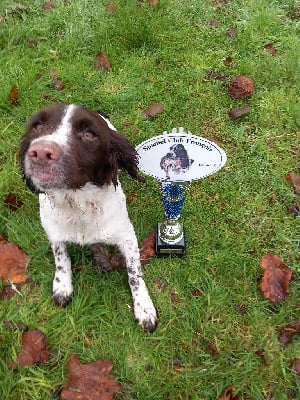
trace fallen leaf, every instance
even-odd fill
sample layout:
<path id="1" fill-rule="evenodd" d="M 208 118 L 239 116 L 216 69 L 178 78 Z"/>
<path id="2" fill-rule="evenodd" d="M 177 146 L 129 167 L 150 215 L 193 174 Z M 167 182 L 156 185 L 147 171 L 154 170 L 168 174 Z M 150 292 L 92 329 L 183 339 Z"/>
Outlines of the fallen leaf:
<path id="1" fill-rule="evenodd" d="M 296 193 L 300 193 L 300 176 L 297 175 L 292 171 L 290 174 L 285 177 L 286 180 L 291 183 Z"/>
<path id="2" fill-rule="evenodd" d="M 15 194 L 11 192 L 9 192 L 5 200 L 4 199 L 4 204 L 8 206 L 9 207 L 11 211 L 15 211 L 23 205 L 23 202 L 17 198 Z"/>
<path id="3" fill-rule="evenodd" d="M 240 75 L 239 75 L 232 80 L 228 89 L 228 91 L 230 95 L 233 99 L 241 99 L 250 97 L 254 91 L 255 88 L 254 81 L 251 77 Z"/>
<path id="4" fill-rule="evenodd" d="M 27 41 L 27 43 L 29 47 L 37 47 L 38 42 L 37 40 L 33 38 L 29 38 Z"/>
<path id="5" fill-rule="evenodd" d="M 156 232 L 154 231 L 147 235 L 141 243 L 140 248 L 140 258 L 142 265 L 143 265 L 149 262 L 151 258 L 155 257 L 155 244 Z"/>
<path id="6" fill-rule="evenodd" d="M 4 299 L 9 300 L 16 294 L 16 291 L 9 285 L 5 285 L 1 290 L 0 294 L 0 298 L 4 300 Z M 20 285 L 16 285 L 16 287 L 19 291 L 20 288 Z"/>
<path id="7" fill-rule="evenodd" d="M 214 79 L 222 81 L 226 81 L 229 79 L 224 75 L 223 75 L 217 71 L 213 71 L 207 70 L 205 76 L 206 79 Z"/>
<path id="8" fill-rule="evenodd" d="M 300 215 L 300 208 L 296 205 L 291 205 L 288 207 L 288 211 L 292 217 L 296 218 L 297 217 Z"/>
<path id="9" fill-rule="evenodd" d="M 200 297 L 204 294 L 203 293 L 202 291 L 197 289 L 193 289 L 191 292 L 191 295 L 194 297 Z"/>
<path id="10" fill-rule="evenodd" d="M 224 395 L 219 398 L 219 400 L 238 400 L 239 398 L 239 396 L 238 395 L 234 395 L 233 393 L 234 389 L 234 386 L 233 388 L 232 386 L 227 388 Z"/>
<path id="11" fill-rule="evenodd" d="M 109 72 L 111 68 L 111 65 L 108 56 L 106 52 L 102 51 L 97 54 L 96 57 L 94 61 L 94 65 L 96 69 L 100 69 L 106 72 Z"/>
<path id="12" fill-rule="evenodd" d="M 277 54 L 277 50 L 274 47 L 273 43 L 269 43 L 263 46 L 264 50 L 265 50 L 270 54 L 273 56 L 275 56 Z"/>
<path id="13" fill-rule="evenodd" d="M 115 3 L 111 1 L 111 2 L 108 3 L 106 7 L 106 12 L 108 15 L 112 15 L 115 11 L 116 9 L 116 5 Z"/>
<path id="14" fill-rule="evenodd" d="M 19 101 L 19 90 L 17 86 L 18 85 L 13 85 L 11 88 L 9 95 L 9 101 L 11 105 L 17 105 Z"/>
<path id="15" fill-rule="evenodd" d="M 279 329 L 279 341 L 283 346 L 287 346 L 288 344 L 292 342 L 294 335 L 299 334 L 300 332 L 300 320 L 292 320 L 288 325 L 284 326 Z"/>
<path id="16" fill-rule="evenodd" d="M 155 7 L 157 7 L 159 4 L 159 0 L 148 0 L 148 3 Z"/>
<path id="17" fill-rule="evenodd" d="M 239 305 L 235 307 L 235 310 L 238 314 L 243 315 L 247 314 L 247 307 L 244 305 Z"/>
<path id="18" fill-rule="evenodd" d="M 248 104 L 244 106 L 235 108 L 230 110 L 228 113 L 229 117 L 233 120 L 234 120 L 251 112 L 252 108 L 252 106 Z"/>
<path id="19" fill-rule="evenodd" d="M 43 10 L 45 11 L 50 10 L 55 8 L 55 4 L 51 1 L 44 3 L 42 7 L 42 11 Z"/>
<path id="20" fill-rule="evenodd" d="M 265 350 L 264 349 L 260 349 L 256 351 L 255 350 L 255 354 L 263 361 L 265 365 L 270 365 L 270 363 L 266 358 Z"/>
<path id="21" fill-rule="evenodd" d="M 47 338 L 41 331 L 37 330 L 30 330 L 22 333 L 22 340 L 23 350 L 18 354 L 16 363 L 13 363 L 9 366 L 14 369 L 19 365 L 28 366 L 38 362 L 44 362 L 48 360 L 50 355 L 48 348 L 48 342 Z"/>
<path id="22" fill-rule="evenodd" d="M 216 346 L 213 342 L 208 342 L 207 345 L 208 350 L 213 359 L 215 359 L 216 361 L 218 354 L 218 350 Z"/>
<path id="23" fill-rule="evenodd" d="M 224 60 L 224 64 L 229 67 L 232 67 L 233 65 L 233 60 L 231 56 L 227 56 Z"/>
<path id="24" fill-rule="evenodd" d="M 8 242 L 5 240 L 0 240 L 0 279 L 6 283 L 8 283 L 8 276 L 12 281 L 14 283 L 24 283 L 28 280 L 28 276 L 24 274 L 27 265 L 28 259 L 27 255 L 15 244 Z"/>
<path id="25" fill-rule="evenodd" d="M 292 368 L 300 377 L 300 360 L 299 358 L 295 358 L 292 363 Z"/>
<path id="26" fill-rule="evenodd" d="M 97 243 L 90 246 L 93 252 L 94 264 L 97 269 L 101 272 L 108 272 L 114 270 L 114 269 L 125 268 L 126 264 L 125 260 L 123 255 L 119 253 L 112 253 L 107 246 L 100 243 Z"/>
<path id="27" fill-rule="evenodd" d="M 112 361 L 105 361 L 99 360 L 84 364 L 79 361 L 76 354 L 71 354 L 68 364 L 68 369 L 69 373 L 68 380 L 66 387 L 61 391 L 61 400 L 112 400 L 116 392 L 120 391 L 121 387 L 114 376 L 108 375 L 113 367 Z"/>
<path id="28" fill-rule="evenodd" d="M 52 78 L 51 86 L 53 90 L 60 91 L 64 90 L 65 86 L 65 85 L 61 78 L 59 77 L 56 77 Z"/>
<path id="29" fill-rule="evenodd" d="M 138 196 L 137 192 L 131 192 L 127 197 L 127 203 L 129 204 L 135 200 L 136 200 Z"/>
<path id="30" fill-rule="evenodd" d="M 21 322 L 16 323 L 12 321 L 5 321 L 4 324 L 5 328 L 15 331 L 18 330 L 23 332 L 28 331 L 28 326 Z"/>
<path id="31" fill-rule="evenodd" d="M 234 38 L 237 34 L 237 28 L 233 27 L 231 28 L 229 28 L 226 33 L 227 33 L 228 36 L 232 38 Z"/>
<path id="32" fill-rule="evenodd" d="M 215 27 L 215 28 L 220 26 L 220 23 L 216 20 L 211 20 L 210 19 L 209 24 L 211 27 Z"/>
<path id="33" fill-rule="evenodd" d="M 263 276 L 261 282 L 260 287 L 265 297 L 274 303 L 283 300 L 288 296 L 289 292 L 289 284 L 292 278 L 292 270 L 287 266 L 283 262 L 277 255 L 269 254 L 262 258 L 260 264 L 263 271 Z"/>
<path id="34" fill-rule="evenodd" d="M 145 117 L 153 117 L 157 115 L 162 113 L 163 112 L 165 108 L 163 104 L 159 103 L 154 103 L 150 105 L 143 111 L 142 115 Z"/>

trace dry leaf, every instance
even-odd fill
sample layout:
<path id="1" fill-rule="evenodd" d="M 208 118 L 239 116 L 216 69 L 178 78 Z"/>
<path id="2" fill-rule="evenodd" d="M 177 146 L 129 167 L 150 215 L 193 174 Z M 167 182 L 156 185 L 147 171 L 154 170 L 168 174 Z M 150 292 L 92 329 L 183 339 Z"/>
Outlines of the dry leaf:
<path id="1" fill-rule="evenodd" d="M 48 360 L 50 355 L 48 348 L 48 342 L 47 338 L 41 331 L 37 330 L 33 330 L 22 333 L 22 340 L 23 350 L 18 354 L 17 359 L 17 363 L 13 363 L 9 366 L 16 369 L 17 365 L 28 366 L 38 362 L 44 362 Z"/>
<path id="2" fill-rule="evenodd" d="M 274 48 L 273 43 L 269 43 L 267 44 L 263 47 L 264 49 L 265 50 L 270 54 L 273 56 L 275 56 L 277 54 L 277 50 Z"/>
<path id="3" fill-rule="evenodd" d="M 17 198 L 15 194 L 11 192 L 9 192 L 5 200 L 4 199 L 4 204 L 8 206 L 9 207 L 11 211 L 15 211 L 23 205 L 23 202 Z"/>
<path id="4" fill-rule="evenodd" d="M 300 332 L 300 320 L 293 320 L 287 325 L 280 328 L 279 333 L 279 341 L 283 346 L 287 346 L 288 344 L 292 342 L 294 335 L 299 334 Z"/>
<path id="5" fill-rule="evenodd" d="M 115 3 L 111 1 L 111 2 L 108 3 L 106 9 L 106 13 L 110 15 L 111 15 L 115 12 L 116 8 L 116 4 Z"/>
<path id="6" fill-rule="evenodd" d="M 111 68 L 111 66 L 107 53 L 103 51 L 104 52 L 99 52 L 96 56 L 95 60 L 94 61 L 94 65 L 96 69 L 100 69 L 106 72 L 109 72 Z"/>
<path id="7" fill-rule="evenodd" d="M 237 400 L 239 399 L 238 395 L 233 395 L 234 387 L 230 386 L 232 387 L 227 388 L 224 395 L 219 398 L 219 400 Z"/>
<path id="8" fill-rule="evenodd" d="M 232 38 L 234 38 L 237 34 L 237 28 L 233 27 L 231 28 L 229 28 L 226 33 L 227 33 L 228 36 Z"/>
<path id="9" fill-rule="evenodd" d="M 300 360 L 299 358 L 295 358 L 292 363 L 292 368 L 300 377 Z"/>
<path id="10" fill-rule="evenodd" d="M 300 208 L 296 205 L 291 205 L 288 207 L 288 211 L 292 217 L 296 218 L 297 217 L 300 215 Z"/>
<path id="11" fill-rule="evenodd" d="M 11 88 L 9 95 L 9 101 L 11 105 L 17 105 L 19 101 L 19 90 L 17 86 L 15 85 L 14 84 Z"/>
<path id="12" fill-rule="evenodd" d="M 241 117 L 242 116 L 247 114 L 252 111 L 252 106 L 248 104 L 244 106 L 235 108 L 230 110 L 228 113 L 229 117 L 233 120 L 234 120 Z"/>
<path id="13" fill-rule="evenodd" d="M 150 105 L 143 111 L 142 115 L 145 117 L 153 117 L 157 115 L 162 113 L 163 112 L 165 108 L 163 104 L 159 103 L 154 103 Z"/>
<path id="14" fill-rule="evenodd" d="M 140 257 L 142 265 L 143 265 L 149 262 L 151 258 L 155 257 L 155 241 L 156 235 L 155 231 L 154 231 L 149 234 L 149 235 L 145 237 L 140 246 Z"/>
<path id="15" fill-rule="evenodd" d="M 289 292 L 289 284 L 292 278 L 292 270 L 287 266 L 283 262 L 277 255 L 269 254 L 262 258 L 260 264 L 263 271 L 263 276 L 261 282 L 260 287 L 266 298 L 275 303 L 276 302 L 284 300 L 288 296 Z"/>
<path id="16" fill-rule="evenodd" d="M 233 65 L 233 60 L 231 56 L 227 56 L 224 60 L 224 64 L 229 67 L 232 67 Z"/>
<path id="17" fill-rule="evenodd" d="M 300 193 L 300 176 L 297 175 L 292 171 L 290 174 L 285 177 L 286 180 L 291 183 L 296 193 Z"/>
<path id="18" fill-rule="evenodd" d="M 55 8 L 55 4 L 51 1 L 44 3 L 42 7 L 42 11 L 43 10 L 45 11 L 50 10 Z"/>
<path id="19" fill-rule="evenodd" d="M 235 77 L 230 84 L 228 91 L 230 95 L 233 99 L 241 99 L 250 97 L 254 91 L 255 88 L 254 84 L 254 80 L 250 77 L 240 75 L 240 76 Z"/>
<path id="20" fill-rule="evenodd" d="M 8 284 L 8 277 L 15 283 L 24 283 L 28 280 L 28 276 L 24 274 L 28 260 L 27 255 L 15 244 L 8 242 L 5 240 L 0 240 L 0 279 Z"/>
<path id="21" fill-rule="evenodd" d="M 104 361 L 100 360 L 84 364 L 79 362 L 77 355 L 74 354 L 70 356 L 68 364 L 69 375 L 66 387 L 61 391 L 61 400 L 112 400 L 115 393 L 121 389 L 120 385 L 114 376 L 109 375 L 109 374 L 114 365 L 109 361 Z"/>
<path id="22" fill-rule="evenodd" d="M 214 71 L 206 70 L 205 78 L 208 79 L 214 79 L 222 81 L 227 81 L 227 76 L 223 75 L 219 72 L 218 71 Z"/>

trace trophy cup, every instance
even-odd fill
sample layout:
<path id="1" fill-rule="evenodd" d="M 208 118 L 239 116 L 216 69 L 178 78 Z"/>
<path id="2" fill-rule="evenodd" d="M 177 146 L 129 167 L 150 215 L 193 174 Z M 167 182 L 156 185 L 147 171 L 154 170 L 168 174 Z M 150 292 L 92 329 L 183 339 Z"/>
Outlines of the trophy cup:
<path id="1" fill-rule="evenodd" d="M 156 234 L 155 252 L 158 257 L 174 256 L 181 257 L 186 255 L 185 233 L 183 224 L 179 222 L 179 219 L 190 183 L 194 180 L 206 177 L 215 173 L 225 165 L 227 158 L 225 152 L 215 143 L 199 136 L 192 135 L 190 131 L 187 134 L 182 127 L 177 130 L 175 127 L 170 133 L 165 131 L 162 135 L 156 136 L 145 141 L 136 147 L 139 158 L 139 169 L 146 174 L 156 178 L 161 192 L 162 201 L 164 208 L 166 220 L 162 223 L 157 223 Z"/>
<path id="2" fill-rule="evenodd" d="M 159 184 L 161 192 L 163 206 L 164 206 L 166 221 L 162 223 L 157 223 L 155 252 L 157 256 L 174 255 L 178 256 L 183 256 L 186 254 L 185 239 L 183 224 L 179 222 L 179 219 L 189 185 L 189 182 L 185 181 L 159 181 Z"/>

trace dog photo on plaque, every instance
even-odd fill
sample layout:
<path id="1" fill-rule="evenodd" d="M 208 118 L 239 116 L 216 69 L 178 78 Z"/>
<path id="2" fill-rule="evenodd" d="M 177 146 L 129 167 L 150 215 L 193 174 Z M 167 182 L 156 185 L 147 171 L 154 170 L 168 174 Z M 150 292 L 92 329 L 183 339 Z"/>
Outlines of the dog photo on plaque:
<path id="1" fill-rule="evenodd" d="M 166 220 L 157 224 L 155 251 L 158 257 L 173 256 L 181 257 L 186 254 L 185 234 L 183 225 L 179 220 L 188 188 L 192 181 L 206 177 L 215 173 L 225 165 L 227 158 L 225 152 L 215 143 L 199 136 L 195 136 L 190 132 L 185 132 L 183 128 L 178 129 L 174 128 L 170 133 L 165 132 L 161 135 L 153 137 L 141 143 L 136 148 L 139 158 L 139 169 L 147 175 L 151 176 L 157 179 L 161 192 L 162 202 L 164 207 Z"/>

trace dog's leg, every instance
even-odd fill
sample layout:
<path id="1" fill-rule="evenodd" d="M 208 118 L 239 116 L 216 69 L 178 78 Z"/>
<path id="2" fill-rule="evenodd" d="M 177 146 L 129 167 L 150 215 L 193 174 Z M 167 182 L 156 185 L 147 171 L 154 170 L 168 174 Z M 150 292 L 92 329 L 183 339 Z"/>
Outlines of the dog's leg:
<path id="1" fill-rule="evenodd" d="M 126 264 L 128 273 L 128 278 L 129 284 L 132 294 L 134 306 L 134 312 L 136 320 L 143 328 L 147 332 L 151 333 L 157 328 L 157 318 L 156 311 L 143 278 L 140 261 L 140 256 L 137 242 L 134 240 L 127 240 L 120 244 L 119 245 L 120 249 L 126 260 Z"/>
<path id="2" fill-rule="evenodd" d="M 62 307 L 64 307 L 70 302 L 73 290 L 72 281 L 71 261 L 67 253 L 66 246 L 64 242 L 57 242 L 55 243 L 51 243 L 52 250 L 54 255 L 56 269 L 54 278 L 53 283 L 53 292 L 52 296 L 56 304 Z"/>

